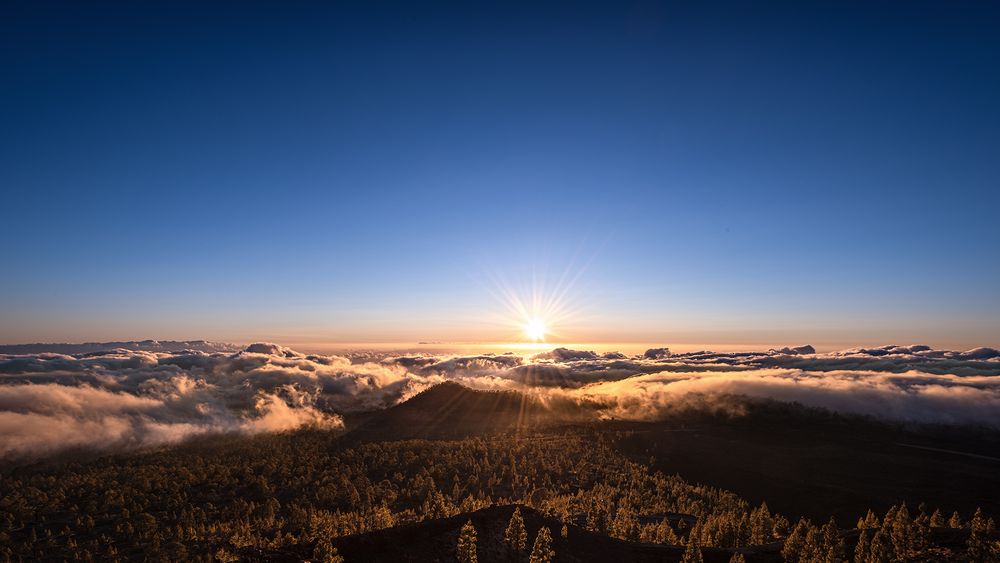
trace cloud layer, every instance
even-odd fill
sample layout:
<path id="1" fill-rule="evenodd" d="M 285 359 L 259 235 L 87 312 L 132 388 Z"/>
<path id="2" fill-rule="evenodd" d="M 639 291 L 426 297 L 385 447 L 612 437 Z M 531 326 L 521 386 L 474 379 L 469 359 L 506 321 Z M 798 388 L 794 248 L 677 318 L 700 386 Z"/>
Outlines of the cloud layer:
<path id="1" fill-rule="evenodd" d="M 342 414 L 388 407 L 442 381 L 453 380 L 477 389 L 518 389 L 550 400 L 584 405 L 594 416 L 651 420 L 696 398 L 744 396 L 795 402 L 842 412 L 877 416 L 896 420 L 1000 426 L 1000 352 L 989 347 L 961 352 L 934 350 L 925 346 L 890 346 L 817 355 L 810 347 L 785 348 L 766 352 L 672 354 L 663 347 L 635 357 L 558 348 L 529 358 L 513 354 L 457 356 L 362 354 L 350 357 L 302 354 L 274 344 L 259 343 L 243 348 L 199 342 L 193 349 L 175 349 L 180 345 L 145 345 L 66 354 L 53 352 L 0 354 L 0 458 L 41 455 L 69 448 L 101 449 L 169 444 L 200 434 L 224 432 L 251 433 L 294 429 L 308 424 L 331 429 L 343 427 Z"/>

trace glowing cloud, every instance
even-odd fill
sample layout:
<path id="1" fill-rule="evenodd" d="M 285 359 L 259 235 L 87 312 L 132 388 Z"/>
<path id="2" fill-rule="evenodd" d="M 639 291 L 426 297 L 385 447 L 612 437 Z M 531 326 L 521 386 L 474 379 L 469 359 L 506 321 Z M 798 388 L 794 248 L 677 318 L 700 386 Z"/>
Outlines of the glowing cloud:
<path id="1" fill-rule="evenodd" d="M 162 351 L 118 349 L 74 354 L 44 353 L 0 355 L 0 458 L 34 456 L 71 448 L 129 448 L 171 443 L 200 434 L 226 432 L 249 433 L 292 430 L 306 425 L 334 429 L 343 427 L 341 415 L 390 407 L 440 382 L 455 381 L 474 389 L 515 390 L 531 393 L 552 405 L 574 405 L 581 416 L 652 420 L 674 409 L 696 405 L 730 409 L 735 397 L 770 399 L 895 420 L 1000 426 L 1000 351 L 986 347 L 960 353 L 921 346 L 889 346 L 816 355 L 810 347 L 786 348 L 762 352 L 673 354 L 662 348 L 637 356 L 560 348 L 529 356 L 508 353 L 467 356 L 393 355 L 368 352 L 350 357 L 302 354 L 275 344 L 257 343 L 233 352 L 192 350 Z"/>

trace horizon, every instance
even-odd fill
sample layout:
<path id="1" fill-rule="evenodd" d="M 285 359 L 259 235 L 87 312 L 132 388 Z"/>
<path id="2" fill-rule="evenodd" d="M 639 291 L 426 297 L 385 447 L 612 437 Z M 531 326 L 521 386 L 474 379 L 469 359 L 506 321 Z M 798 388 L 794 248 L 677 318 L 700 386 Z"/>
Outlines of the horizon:
<path id="1" fill-rule="evenodd" d="M 799 342 L 757 343 L 683 342 L 590 342 L 544 341 L 535 342 L 437 341 L 328 342 L 324 341 L 299 342 L 270 339 L 252 339 L 244 341 L 233 341 L 191 338 L 144 339 L 102 340 L 67 342 L 18 342 L 0 343 L 1 348 L 118 344 L 139 344 L 149 342 L 201 342 L 244 347 L 256 344 L 274 344 L 300 353 L 327 355 L 348 355 L 365 352 L 461 356 L 469 354 L 513 354 L 527 357 L 559 349 L 594 352 L 598 354 L 617 352 L 637 357 L 648 350 L 664 348 L 675 354 L 686 354 L 694 352 L 733 353 L 765 353 L 769 351 L 804 346 L 812 347 L 817 355 L 864 349 L 923 346 L 940 351 L 965 352 L 982 349 L 996 349 L 996 346 L 980 345 L 970 347 L 922 342 L 887 342 L 821 343 Z"/>

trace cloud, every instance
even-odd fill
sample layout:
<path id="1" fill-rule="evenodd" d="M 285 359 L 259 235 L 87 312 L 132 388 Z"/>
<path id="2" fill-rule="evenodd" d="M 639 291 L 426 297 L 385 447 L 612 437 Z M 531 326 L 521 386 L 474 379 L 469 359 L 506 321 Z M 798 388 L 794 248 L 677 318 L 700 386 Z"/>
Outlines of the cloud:
<path id="1" fill-rule="evenodd" d="M 582 393 L 605 409 L 605 416 L 652 420 L 676 406 L 683 397 L 722 397 L 741 396 L 799 403 L 843 413 L 866 415 L 894 420 L 932 423 L 984 425 L 1000 427 L 1000 381 L 994 376 L 935 375 L 919 372 L 897 374 L 868 371 L 836 371 L 814 372 L 790 369 L 766 369 L 760 370 L 721 372 L 665 372 L 614 382 L 607 382 L 586 388 Z"/>
<path id="2" fill-rule="evenodd" d="M 100 352 L 113 349 L 123 349 L 140 351 L 163 352 L 177 352 L 187 350 L 195 350 L 205 352 L 236 352 L 242 347 L 232 344 L 206 341 L 202 340 L 186 341 L 166 341 L 144 340 L 142 341 L 94 342 L 78 344 L 61 343 L 57 344 L 30 344 L 0 345 L 0 354 L 32 354 L 43 353 L 80 354 L 92 352 Z"/>
<path id="3" fill-rule="evenodd" d="M 526 391 L 562 409 L 573 403 L 594 416 L 651 420 L 673 409 L 694 406 L 739 411 L 734 396 L 790 401 L 842 412 L 877 416 L 899 420 L 1000 426 L 1000 351 L 986 347 L 964 352 L 937 350 L 924 346 L 889 346 L 819 354 L 804 346 L 759 352 L 671 354 L 667 349 L 654 349 L 638 357 L 558 348 L 529 358 L 510 353 L 461 356 L 410 355 L 398 356 L 369 352 L 348 356 L 303 354 L 275 344 L 258 343 L 242 348 L 208 343 L 201 349 L 166 350 L 164 346 L 145 345 L 75 353 L 0 354 L 0 457 L 36 456 L 69 448 L 101 449 L 139 447 L 172 443 L 200 434 L 226 432 L 249 433 L 290 430 L 308 425 L 342 428 L 342 414 L 386 408 L 441 382 L 452 380 L 477 389 Z"/>
<path id="4" fill-rule="evenodd" d="M 224 406 L 216 389 L 206 383 L 176 376 L 168 380 L 147 380 L 138 392 L 113 391 L 88 385 L 74 386 L 53 383 L 8 385 L 0 386 L 0 457 L 36 455 L 74 447 L 97 449 L 149 446 L 175 442 L 200 434 L 230 432 L 250 433 L 287 430 L 308 424 L 326 428 L 342 427 L 342 420 L 337 415 L 320 411 L 308 396 L 291 387 L 256 393 L 250 408 L 233 411 Z"/>

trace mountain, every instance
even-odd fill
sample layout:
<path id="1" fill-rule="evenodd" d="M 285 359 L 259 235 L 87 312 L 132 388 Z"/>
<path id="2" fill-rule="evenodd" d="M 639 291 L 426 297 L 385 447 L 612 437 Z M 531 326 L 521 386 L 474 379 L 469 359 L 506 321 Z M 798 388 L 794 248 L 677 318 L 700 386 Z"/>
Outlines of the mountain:
<path id="1" fill-rule="evenodd" d="M 413 439 L 460 439 L 471 436 L 523 430 L 544 425 L 571 420 L 581 415 L 564 406 L 557 412 L 535 397 L 513 391 L 489 391 L 473 390 L 454 382 L 445 382 L 426 390 L 404 402 L 372 415 L 357 425 L 347 436 L 347 440 L 364 442 Z"/>

